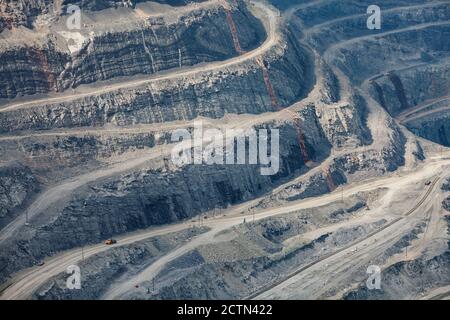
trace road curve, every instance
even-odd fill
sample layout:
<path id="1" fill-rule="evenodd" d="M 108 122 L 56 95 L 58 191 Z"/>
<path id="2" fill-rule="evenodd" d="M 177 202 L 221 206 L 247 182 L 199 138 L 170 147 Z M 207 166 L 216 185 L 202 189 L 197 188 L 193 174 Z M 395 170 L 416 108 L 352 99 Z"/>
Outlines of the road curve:
<path id="1" fill-rule="evenodd" d="M 449 110 L 450 106 L 445 106 L 428 110 L 427 109 L 431 106 L 445 101 L 450 100 L 450 95 L 445 96 L 429 100 L 426 101 L 412 108 L 408 109 L 396 117 L 397 121 L 399 121 L 402 125 L 416 119 L 422 118 L 426 116 L 438 113 Z"/>
<path id="2" fill-rule="evenodd" d="M 262 3 L 254 1 L 250 1 L 250 3 L 262 10 L 265 14 L 265 18 L 268 22 L 266 29 L 267 37 L 263 44 L 259 47 L 236 57 L 223 61 L 212 62 L 205 65 L 199 65 L 184 69 L 175 71 L 169 70 L 163 74 L 144 79 L 109 85 L 104 87 L 86 92 L 67 95 L 63 94 L 57 97 L 45 98 L 29 101 L 6 105 L 0 109 L 0 113 L 19 109 L 28 108 L 41 104 L 58 103 L 69 101 L 81 98 L 110 92 L 121 89 L 128 89 L 158 81 L 184 77 L 194 75 L 201 72 L 207 72 L 240 64 L 246 61 L 256 58 L 270 50 L 273 46 L 277 44 L 279 39 L 278 26 L 278 13 Z"/>
<path id="3" fill-rule="evenodd" d="M 412 214 L 421 207 L 423 203 L 427 200 L 431 193 L 434 189 L 436 185 L 441 179 L 437 176 L 433 181 L 424 195 L 409 211 L 402 216 L 394 219 L 385 225 L 381 228 L 374 231 L 370 233 L 364 237 L 338 250 L 328 254 L 323 257 L 304 266 L 276 282 L 269 285 L 255 292 L 251 295 L 246 298 L 246 300 L 261 298 L 261 295 L 281 285 L 292 278 L 309 269 L 320 263 L 354 247 L 356 247 L 363 242 L 373 237 L 391 227 L 396 225 L 400 221 L 406 218 Z"/>
<path id="4" fill-rule="evenodd" d="M 197 66 L 187 70 L 182 70 L 149 79 L 133 82 L 123 83 L 107 87 L 86 93 L 32 101 L 11 105 L 1 109 L 0 112 L 5 112 L 11 110 L 30 107 L 41 102 L 60 102 L 106 92 L 119 89 L 127 88 L 151 82 L 165 79 L 181 77 L 194 74 L 200 72 L 209 71 L 241 63 L 247 60 L 252 59 L 264 53 L 277 43 L 278 39 L 278 14 L 269 7 L 259 2 L 250 1 L 253 5 L 264 11 L 268 22 L 266 31 L 268 36 L 266 40 L 259 48 L 228 60 L 212 63 L 205 66 Z M 148 154 L 133 160 L 120 163 L 110 167 L 69 179 L 61 184 L 51 188 L 40 195 L 26 210 L 23 214 L 19 216 L 0 231 L 0 242 L 2 242 L 13 234 L 15 231 L 26 223 L 27 215 L 29 220 L 43 210 L 62 197 L 67 196 L 76 189 L 87 183 L 131 169 L 140 165 L 154 158 L 161 153 L 157 150 L 153 150 Z M 0 140 L 9 140 L 6 136 Z M 10 139 L 14 139 L 18 137 L 11 137 Z"/>
<path id="5" fill-rule="evenodd" d="M 327 48 L 324 53 L 324 59 L 327 61 L 331 61 L 331 59 L 335 53 L 336 50 L 343 48 L 347 48 L 351 45 L 360 41 L 370 40 L 384 37 L 390 35 L 402 33 L 410 31 L 415 31 L 429 28 L 433 27 L 440 26 L 450 25 L 450 21 L 443 21 L 441 22 L 433 22 L 418 24 L 398 29 L 388 31 L 374 34 L 356 37 L 334 44 Z"/>
<path id="6" fill-rule="evenodd" d="M 30 220 L 37 215 L 42 212 L 60 199 L 68 196 L 76 189 L 93 181 L 124 172 L 141 165 L 160 156 L 164 148 L 156 147 L 146 153 L 142 153 L 139 157 L 112 165 L 107 167 L 78 176 L 66 180 L 60 184 L 52 187 L 40 194 L 37 198 L 25 211 L 25 212 L 17 217 L 2 229 L 0 231 L 0 243 L 4 241 L 12 235 L 16 230 L 25 225 L 27 218 Z"/>
<path id="7" fill-rule="evenodd" d="M 450 159 L 441 160 L 437 158 L 411 173 L 400 176 L 396 174 L 392 176 L 348 186 L 345 190 L 335 192 L 318 197 L 293 202 L 281 207 L 264 210 L 255 214 L 255 220 L 292 212 L 297 210 L 319 206 L 341 199 L 342 195 L 347 197 L 357 193 L 397 184 L 413 179 L 422 180 L 439 171 L 444 166 L 450 165 Z M 80 249 L 76 248 L 62 253 L 48 259 L 43 266 L 36 266 L 18 273 L 9 282 L 7 288 L 3 290 L 0 298 L 8 300 L 21 299 L 27 299 L 40 286 L 53 277 L 64 271 L 70 265 L 78 263 L 81 259 Z M 189 227 L 189 222 L 175 224 L 156 228 L 152 228 L 138 233 L 128 234 L 117 238 L 120 245 L 124 245 L 129 244 L 159 235 L 180 231 Z M 209 227 L 238 224 L 242 223 L 244 216 L 248 220 L 252 215 L 241 215 L 239 210 L 234 207 L 227 211 L 227 216 L 218 218 L 205 222 L 205 226 Z M 111 247 L 100 244 L 95 245 L 84 248 L 84 256 L 87 258 L 93 255 L 110 249 Z"/>
<path id="8" fill-rule="evenodd" d="M 139 284 L 145 281 L 149 281 L 157 275 L 162 270 L 165 265 L 201 244 L 208 243 L 212 243 L 214 240 L 214 235 L 223 230 L 231 227 L 233 225 L 229 223 L 221 223 L 209 226 L 214 227 L 212 231 L 202 235 L 197 239 L 190 242 L 184 246 L 173 251 L 162 257 L 157 261 L 136 275 L 119 284 L 116 284 L 109 289 L 102 298 L 107 300 L 118 299 L 137 284 Z M 313 207 L 312 203 L 317 203 L 317 206 L 325 203 L 332 202 L 337 200 L 336 195 L 338 196 L 339 192 L 306 201 L 300 201 L 299 203 L 292 206 L 284 206 L 284 207 L 267 210 L 257 214 L 255 220 L 257 220 L 285 213 L 287 213 L 307 207 Z M 366 191 L 366 188 L 372 189 L 378 186 L 377 182 L 369 183 L 364 187 L 355 187 L 353 188 L 359 191 Z M 417 204 L 419 207 L 430 193 L 431 189 L 426 195 L 422 201 Z M 242 222 L 242 216 L 239 216 L 237 221 L 232 221 L 238 224 Z M 409 215 L 417 209 L 415 209 L 406 214 Z M 346 191 L 345 194 L 351 191 Z"/>

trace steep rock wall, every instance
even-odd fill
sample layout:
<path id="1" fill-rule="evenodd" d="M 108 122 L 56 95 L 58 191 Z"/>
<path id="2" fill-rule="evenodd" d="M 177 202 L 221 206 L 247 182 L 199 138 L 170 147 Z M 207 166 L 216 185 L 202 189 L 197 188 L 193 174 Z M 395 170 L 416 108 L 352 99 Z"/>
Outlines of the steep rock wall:
<path id="1" fill-rule="evenodd" d="M 199 63 L 225 60 L 237 55 L 224 8 L 219 6 L 212 9 L 192 11 L 175 22 L 167 23 L 162 20 L 158 23 L 154 23 L 150 20 L 130 22 L 120 28 L 90 33 L 84 29 L 79 35 L 85 39 L 79 51 L 71 53 L 61 43 L 65 41 L 58 31 L 49 34 L 43 43 L 10 47 L 6 42 L 0 53 L 0 60 L 5 63 L 0 64 L 0 98 L 13 98 L 18 96 L 57 91 L 63 91 L 68 88 L 103 80 L 140 74 L 151 74 L 170 69 L 191 66 Z M 262 24 L 242 5 L 234 8 L 231 14 L 237 29 L 241 47 L 246 51 L 256 48 L 267 37 Z"/>
<path id="2" fill-rule="evenodd" d="M 336 43 L 358 37 L 369 36 L 375 34 L 374 30 L 371 30 L 366 27 L 367 15 L 364 9 L 360 8 L 359 15 L 347 17 L 342 20 L 332 21 L 318 29 L 314 30 L 306 35 L 306 40 L 317 49 L 321 52 Z M 442 3 L 437 3 L 432 6 L 427 6 L 420 8 L 414 7 L 414 3 L 412 3 L 413 8 L 393 8 L 385 7 L 385 3 L 383 3 L 382 20 L 382 31 L 383 33 L 415 25 L 432 22 L 441 22 L 450 20 L 450 4 Z M 345 7 L 347 1 L 341 3 Z M 354 5 L 351 10 L 359 7 Z"/>
<path id="3" fill-rule="evenodd" d="M 43 213 L 43 217 L 37 220 L 40 225 L 33 228 L 22 228 L 20 234 L 2 243 L 0 257 L 1 280 L 16 270 L 32 265 L 47 255 L 77 246 L 83 243 L 96 243 L 111 236 L 151 226 L 170 223 L 181 220 L 218 208 L 222 208 L 254 198 L 267 192 L 287 179 L 308 169 L 304 163 L 296 137 L 297 131 L 289 125 L 280 126 L 280 170 L 275 176 L 261 176 L 259 165 L 188 165 L 178 169 L 168 162 L 161 159 L 143 167 L 92 183 L 76 190 L 69 200 L 55 206 Z M 326 139 L 318 127 L 315 132 L 310 133 L 313 140 L 306 136 L 306 143 L 311 158 L 317 161 L 326 157 L 328 152 Z"/>
<path id="4" fill-rule="evenodd" d="M 445 39 L 450 31 L 450 24 L 434 25 L 415 30 L 408 30 L 392 34 L 380 35 L 380 37 L 359 40 L 345 47 L 340 47 L 333 51 L 331 62 L 338 66 L 343 71 L 356 83 L 360 83 L 373 76 L 398 68 L 400 62 L 404 66 L 417 64 L 430 61 L 430 55 L 425 52 L 434 51 L 433 55 L 440 58 L 449 57 L 450 43 Z M 378 59 L 381 55 L 385 59 Z"/>
<path id="5" fill-rule="evenodd" d="M 429 100 L 441 97 L 446 96 L 450 93 L 450 66 L 446 63 L 441 63 L 431 64 L 425 63 L 418 66 L 392 72 L 387 75 L 382 76 L 372 81 L 371 94 L 391 115 L 395 116 L 408 109 L 419 105 Z"/>
<path id="6" fill-rule="evenodd" d="M 161 80 L 137 88 L 120 90 L 82 98 L 67 102 L 29 107 L 0 113 L 0 132 L 4 133 L 28 129 L 47 129 L 63 127 L 96 126 L 112 123 L 118 125 L 161 122 L 177 120 L 188 120 L 200 116 L 219 118 L 228 113 L 260 113 L 270 111 L 275 111 L 279 108 L 288 106 L 306 96 L 312 86 L 313 78 L 312 65 L 309 53 L 300 47 L 294 42 L 290 41 L 283 46 L 277 46 L 265 57 L 265 62 L 278 106 L 274 106 L 268 91 L 261 66 L 254 61 L 249 61 L 243 66 L 229 66 L 226 74 L 221 70 L 201 73 L 193 76 L 170 80 Z"/>
<path id="7" fill-rule="evenodd" d="M 28 204 L 33 195 L 39 191 L 39 183 L 29 169 L 17 163 L 8 163 L 4 164 L 0 164 L 0 227 L 3 227 L 14 215 L 18 210 L 23 209 L 26 204 Z"/>

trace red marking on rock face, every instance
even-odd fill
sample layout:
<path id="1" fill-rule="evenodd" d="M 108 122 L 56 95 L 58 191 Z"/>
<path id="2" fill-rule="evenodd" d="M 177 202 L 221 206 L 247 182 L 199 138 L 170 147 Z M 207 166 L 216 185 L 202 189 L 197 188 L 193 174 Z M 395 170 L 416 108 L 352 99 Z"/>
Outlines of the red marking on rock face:
<path id="1" fill-rule="evenodd" d="M 33 48 L 31 51 L 34 55 L 36 58 L 38 64 L 41 68 L 43 74 L 47 84 L 47 88 L 48 90 L 52 90 L 56 88 L 56 80 L 54 75 L 51 70 L 47 57 L 43 50 L 41 50 Z"/>
<path id="2" fill-rule="evenodd" d="M 261 58 L 257 58 L 256 63 L 260 66 L 263 73 L 263 77 L 267 91 L 271 100 L 272 107 L 278 111 L 281 111 L 282 109 L 278 104 L 276 96 L 272 85 L 270 79 L 269 73 Z"/>
<path id="3" fill-rule="evenodd" d="M 307 165 L 310 161 L 304 136 L 303 132 L 301 128 L 301 120 L 298 116 L 298 115 L 293 112 L 289 110 L 286 110 L 292 117 L 293 118 L 296 131 L 297 135 L 297 138 L 301 153 L 303 162 Z"/>
<path id="4" fill-rule="evenodd" d="M 300 126 L 300 119 L 295 119 L 295 121 L 297 136 L 302 157 L 302 159 L 305 164 L 309 162 L 309 159 L 306 145 L 303 133 Z"/>
<path id="5" fill-rule="evenodd" d="M 301 121 L 299 117 L 291 111 L 287 110 L 292 117 L 293 118 L 297 135 L 297 138 L 301 153 L 302 159 L 305 164 L 308 164 L 310 161 L 305 140 L 304 135 L 301 128 Z M 271 100 L 272 107 L 276 110 L 279 111 L 283 110 L 278 103 L 273 87 L 271 83 L 269 73 L 267 68 L 262 60 L 263 59 L 259 57 L 255 60 L 260 67 L 263 73 L 263 76 L 267 91 Z"/>
<path id="6" fill-rule="evenodd" d="M 233 42 L 236 52 L 240 55 L 244 53 L 244 52 L 241 47 L 240 44 L 238 36 L 237 29 L 232 16 L 230 9 L 226 8 L 225 7 L 226 19 L 229 26 L 232 37 Z"/>
<path id="7" fill-rule="evenodd" d="M 335 190 L 336 188 L 336 186 L 331 175 L 330 170 L 328 166 L 327 166 L 323 169 L 324 175 L 325 173 L 327 185 L 330 192 Z"/>

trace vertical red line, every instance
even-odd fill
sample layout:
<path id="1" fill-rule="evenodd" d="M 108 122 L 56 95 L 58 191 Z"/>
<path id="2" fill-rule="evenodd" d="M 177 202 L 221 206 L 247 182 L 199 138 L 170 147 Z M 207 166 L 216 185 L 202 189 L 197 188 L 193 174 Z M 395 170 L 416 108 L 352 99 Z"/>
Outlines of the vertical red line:
<path id="1" fill-rule="evenodd" d="M 269 73 L 261 58 L 257 58 L 256 63 L 260 66 L 263 73 L 263 77 L 266 87 L 268 93 L 271 100 L 272 107 L 276 109 L 278 111 L 282 110 L 278 104 L 276 96 L 274 92 L 274 90 L 270 80 Z"/>
<path id="2" fill-rule="evenodd" d="M 298 143 L 299 143 L 300 150 L 302 157 L 302 159 L 305 164 L 309 162 L 309 158 L 305 140 L 304 135 L 301 128 L 300 118 L 293 112 L 289 110 L 286 110 L 292 117 L 294 121 L 294 125 L 296 130 Z"/>
<path id="3" fill-rule="evenodd" d="M 42 71 L 46 80 L 48 87 L 49 90 L 54 89 L 56 81 L 54 76 L 50 69 L 47 57 L 43 51 L 38 49 L 33 49 L 34 52 L 37 59 L 38 65 L 42 67 Z"/>
<path id="4" fill-rule="evenodd" d="M 336 188 L 335 184 L 331 175 L 330 170 L 328 166 L 326 166 L 323 170 L 324 173 L 326 177 L 327 186 L 328 186 L 330 192 L 335 190 Z"/>
<path id="5" fill-rule="evenodd" d="M 308 156 L 307 149 L 303 133 L 301 129 L 300 124 L 298 119 L 296 119 L 295 122 L 297 134 L 297 136 L 303 161 L 305 164 L 309 162 L 309 158 Z"/>
<path id="6" fill-rule="evenodd" d="M 236 51 L 239 55 L 243 54 L 244 52 L 241 47 L 240 44 L 237 32 L 237 29 L 232 16 L 231 12 L 228 8 L 224 8 L 226 15 L 226 19 L 229 26 L 230 31 L 232 36 L 233 43 Z"/>

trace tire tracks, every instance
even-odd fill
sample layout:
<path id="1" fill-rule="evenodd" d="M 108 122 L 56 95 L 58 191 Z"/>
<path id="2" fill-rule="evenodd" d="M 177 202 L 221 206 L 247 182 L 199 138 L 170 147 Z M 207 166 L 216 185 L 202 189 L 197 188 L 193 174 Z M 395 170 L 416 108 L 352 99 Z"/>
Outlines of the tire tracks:
<path id="1" fill-rule="evenodd" d="M 282 279 L 259 290 L 244 299 L 247 300 L 251 300 L 268 291 L 276 287 L 297 275 L 321 262 L 334 256 L 359 244 L 383 231 L 409 216 L 422 206 L 422 205 L 427 199 L 433 190 L 435 186 L 440 179 L 439 177 L 436 177 L 421 200 L 403 216 L 394 219 L 390 222 L 382 227 L 382 228 L 372 232 L 363 238 L 344 247 L 336 251 L 326 255 L 322 258 L 312 262 L 304 266 L 290 274 Z"/>

